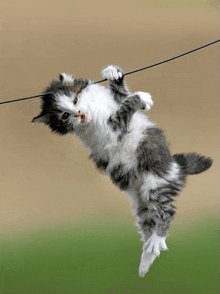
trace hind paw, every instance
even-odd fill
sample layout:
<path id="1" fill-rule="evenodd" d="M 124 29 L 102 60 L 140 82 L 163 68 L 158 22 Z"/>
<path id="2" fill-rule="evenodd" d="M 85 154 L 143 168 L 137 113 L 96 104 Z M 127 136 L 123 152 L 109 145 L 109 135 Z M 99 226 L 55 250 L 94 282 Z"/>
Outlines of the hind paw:
<path id="1" fill-rule="evenodd" d="M 139 268 L 139 276 L 144 277 L 145 275 L 148 271 L 150 266 L 154 261 L 160 254 L 160 251 L 163 251 L 168 249 L 166 244 L 165 241 L 166 237 L 162 237 L 158 236 L 154 233 L 147 241 L 143 246 L 143 251 L 141 256 L 141 260 Z"/>
<path id="2" fill-rule="evenodd" d="M 144 277 L 145 275 L 148 271 L 151 264 L 153 263 L 157 256 L 154 254 L 150 254 L 144 251 L 143 250 L 141 257 L 141 259 L 139 267 L 139 275 L 140 277 Z"/>
<path id="3" fill-rule="evenodd" d="M 166 237 L 161 237 L 154 233 L 152 235 L 146 242 L 143 246 L 143 250 L 150 254 L 155 254 L 157 256 L 159 255 L 161 250 L 164 251 L 168 249 L 166 244 L 165 241 Z"/>

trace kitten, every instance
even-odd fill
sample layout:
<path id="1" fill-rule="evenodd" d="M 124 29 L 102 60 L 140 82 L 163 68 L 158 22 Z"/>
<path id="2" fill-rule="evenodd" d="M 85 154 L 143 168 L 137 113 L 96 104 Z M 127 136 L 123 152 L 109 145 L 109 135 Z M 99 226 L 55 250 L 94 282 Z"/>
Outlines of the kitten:
<path id="1" fill-rule="evenodd" d="M 95 163 L 98 169 L 104 171 L 119 188 L 127 193 L 132 203 L 134 211 L 137 217 L 136 224 L 139 230 L 144 245 L 139 268 L 139 274 L 142 278 L 148 271 L 150 266 L 162 250 L 168 250 L 165 241 L 175 213 L 175 207 L 171 204 L 183 188 L 185 184 L 186 176 L 196 174 L 206 170 L 212 165 L 212 160 L 194 153 L 182 153 L 171 156 L 168 146 L 168 142 L 162 130 L 157 127 L 154 123 L 150 122 L 145 114 L 138 112 L 139 108 L 148 112 L 153 104 L 150 94 L 141 92 L 130 93 L 124 81 L 124 73 L 118 66 L 109 66 L 102 71 L 103 77 L 108 79 L 108 88 L 98 84 L 93 84 L 89 79 L 75 79 L 70 75 L 60 74 L 59 81 L 52 81 L 50 86 L 46 88 L 46 93 L 42 98 L 41 113 L 31 121 L 35 123 L 43 123 L 49 126 L 52 131 L 61 135 L 70 134 L 78 135 L 84 146 L 90 148 L 91 152 L 90 157 Z"/>

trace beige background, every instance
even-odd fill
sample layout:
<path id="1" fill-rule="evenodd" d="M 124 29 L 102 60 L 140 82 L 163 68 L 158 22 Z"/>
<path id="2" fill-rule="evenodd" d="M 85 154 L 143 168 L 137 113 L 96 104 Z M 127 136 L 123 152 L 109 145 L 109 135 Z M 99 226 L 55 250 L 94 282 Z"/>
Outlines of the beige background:
<path id="1" fill-rule="evenodd" d="M 1 101 L 13 99 L 40 93 L 52 79 L 56 79 L 61 71 L 71 73 L 76 77 L 88 77 L 93 80 L 101 79 L 100 70 L 109 64 L 116 64 L 122 67 L 125 72 L 163 60 L 219 38 L 218 29 L 218 1 L 210 0 L 177 1 L 175 5 L 172 0 L 160 1 L 102 1 L 98 0 L 90 1 L 32 1 L 22 0 L 20 1 L 7 1 L 1 8 L 2 27 L 1 32 L 2 47 L 1 52 Z M 39 113 L 40 97 L 27 101 L 0 105 L 0 227 L 3 232 L 18 232 L 56 223 L 60 221 L 81 222 L 82 218 L 99 218 L 103 220 L 111 218 L 134 219 L 129 201 L 124 194 L 114 187 L 108 178 L 98 172 L 87 158 L 89 150 L 83 148 L 77 138 L 69 136 L 61 137 L 50 133 L 48 128 L 30 123 L 33 117 Z M 176 202 L 178 212 L 174 226 L 198 218 L 217 213 L 218 197 L 218 43 L 177 60 L 125 77 L 131 91 L 147 91 L 151 93 L 154 101 L 154 106 L 149 113 L 149 118 L 163 128 L 169 139 L 172 153 L 194 151 L 214 158 L 214 166 L 207 173 L 189 177 L 187 187 Z"/>

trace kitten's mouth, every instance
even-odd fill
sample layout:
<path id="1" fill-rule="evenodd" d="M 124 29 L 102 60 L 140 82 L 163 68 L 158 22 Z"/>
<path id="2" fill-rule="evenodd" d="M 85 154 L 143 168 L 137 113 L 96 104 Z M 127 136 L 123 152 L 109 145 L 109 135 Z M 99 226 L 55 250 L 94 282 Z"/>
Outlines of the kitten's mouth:
<path id="1" fill-rule="evenodd" d="M 80 111 L 79 111 L 76 116 L 81 118 L 81 122 L 84 122 L 87 118 L 88 117 L 84 114 L 81 114 Z"/>
<path id="2" fill-rule="evenodd" d="M 85 121 L 87 117 L 86 116 L 84 113 L 82 116 L 81 114 L 81 121 Z"/>

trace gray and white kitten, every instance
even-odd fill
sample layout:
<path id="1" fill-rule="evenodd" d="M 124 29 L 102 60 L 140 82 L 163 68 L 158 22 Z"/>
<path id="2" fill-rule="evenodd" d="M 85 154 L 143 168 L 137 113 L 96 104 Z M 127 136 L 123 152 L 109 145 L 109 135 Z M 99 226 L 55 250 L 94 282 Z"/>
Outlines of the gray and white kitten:
<path id="1" fill-rule="evenodd" d="M 143 277 L 147 273 L 150 266 L 162 250 L 168 250 L 165 241 L 168 234 L 168 230 L 174 217 L 175 208 L 171 203 L 184 187 L 186 176 L 200 173 L 208 169 L 212 163 L 212 159 L 193 153 L 183 153 L 171 155 L 168 146 L 168 142 L 162 130 L 153 123 L 149 121 L 146 115 L 137 111 L 140 109 L 148 111 L 153 104 L 150 94 L 141 92 L 130 93 L 124 81 L 124 73 L 118 66 L 109 66 L 102 71 L 103 77 L 108 79 L 108 88 L 98 84 L 93 84 L 87 79 L 74 79 L 71 75 L 61 74 L 59 81 L 52 81 L 45 94 L 42 98 L 41 113 L 31 121 L 34 123 L 38 122 L 48 125 L 52 131 L 61 135 L 70 134 L 78 135 L 84 146 L 90 148 L 91 152 L 90 157 L 99 169 L 105 172 L 120 189 L 126 192 L 131 200 L 137 218 L 136 223 L 143 242 L 143 249 L 139 269 L 139 275 Z"/>

